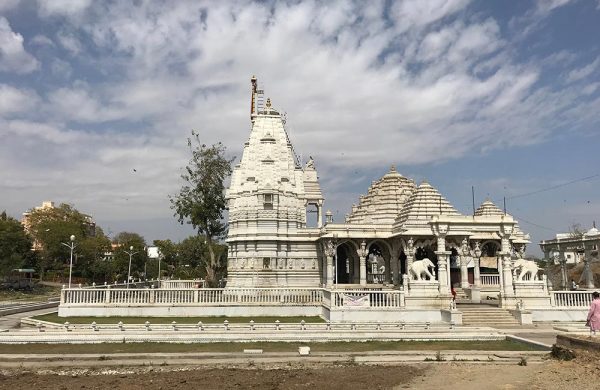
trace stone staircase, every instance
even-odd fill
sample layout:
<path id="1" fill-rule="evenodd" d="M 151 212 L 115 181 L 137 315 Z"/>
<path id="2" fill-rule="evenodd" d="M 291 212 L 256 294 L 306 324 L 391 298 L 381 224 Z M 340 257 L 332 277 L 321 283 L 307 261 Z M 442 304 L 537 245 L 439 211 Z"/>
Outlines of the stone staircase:
<path id="1" fill-rule="evenodd" d="M 468 299 L 466 294 L 464 290 L 463 289 L 459 287 L 455 287 L 454 289 L 456 292 L 456 300 L 457 304 L 466 303 L 470 303 L 471 301 L 472 300 Z"/>
<path id="2" fill-rule="evenodd" d="M 482 304 L 472 304 L 464 303 L 458 305 L 457 309 L 461 311 L 463 316 L 463 325 L 468 326 L 485 326 L 505 328 L 508 327 L 521 327 L 518 321 L 513 317 L 509 311 L 498 307 Z"/>

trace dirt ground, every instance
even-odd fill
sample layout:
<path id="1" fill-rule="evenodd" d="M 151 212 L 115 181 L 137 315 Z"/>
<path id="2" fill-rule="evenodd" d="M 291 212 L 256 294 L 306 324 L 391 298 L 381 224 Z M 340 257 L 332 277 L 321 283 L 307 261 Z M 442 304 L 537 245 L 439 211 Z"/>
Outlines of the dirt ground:
<path id="1" fill-rule="evenodd" d="M 435 389 L 486 390 L 525 389 L 531 390 L 576 389 L 600 389 L 600 355 L 580 352 L 577 359 L 570 361 L 560 361 L 550 359 L 540 364 L 528 364 L 527 366 L 486 364 L 478 365 L 466 363 L 432 364 L 428 366 L 424 377 L 417 378 L 410 383 L 395 387 L 399 389 L 407 388 L 416 390 Z"/>
<path id="2" fill-rule="evenodd" d="M 0 389 L 129 389 L 133 390 L 176 389 L 336 389 L 342 390 L 379 389 L 458 389 L 465 390 L 478 389 L 600 389 L 600 355 L 579 351 L 577 359 L 569 361 L 548 360 L 540 364 L 529 364 L 525 366 L 501 364 L 454 362 L 437 362 L 395 366 L 331 365 L 312 366 L 303 364 L 284 364 L 258 367 L 251 365 L 216 368 L 200 367 L 151 367 L 74 370 L 48 370 L 36 372 L 4 371 L 0 374 Z"/>

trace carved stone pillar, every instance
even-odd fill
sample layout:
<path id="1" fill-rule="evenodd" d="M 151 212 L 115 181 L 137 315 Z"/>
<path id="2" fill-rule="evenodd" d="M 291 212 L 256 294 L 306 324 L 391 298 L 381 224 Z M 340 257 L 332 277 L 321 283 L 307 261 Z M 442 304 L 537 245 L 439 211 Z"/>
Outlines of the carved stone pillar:
<path id="1" fill-rule="evenodd" d="M 412 237 L 410 237 L 407 243 L 405 251 L 406 259 L 406 272 L 410 280 L 410 268 L 414 260 L 415 250 L 414 245 L 414 241 Z"/>
<path id="2" fill-rule="evenodd" d="M 327 267 L 327 271 L 326 286 L 330 288 L 333 286 L 334 277 L 333 273 L 333 257 L 335 253 L 335 247 L 334 243 L 330 240 L 328 240 L 325 246 L 324 250 L 326 258 Z"/>
<path id="3" fill-rule="evenodd" d="M 464 238 L 462 241 L 459 255 L 461 280 L 461 288 L 465 289 L 469 288 L 468 275 L 468 270 L 467 265 L 469 261 L 470 249 L 467 238 Z"/>
<path id="4" fill-rule="evenodd" d="M 449 283 L 448 276 L 449 276 L 448 271 L 448 267 L 449 255 L 452 253 L 449 251 L 434 251 L 438 259 L 438 274 L 439 288 L 440 294 L 449 295 L 450 293 Z"/>
<path id="5" fill-rule="evenodd" d="M 334 270 L 333 263 L 333 256 L 327 256 L 327 283 L 326 283 L 328 287 L 332 287 L 334 279 L 334 275 L 333 274 Z"/>
<path id="6" fill-rule="evenodd" d="M 513 283 L 512 262 L 511 257 L 512 249 L 510 241 L 510 236 L 513 231 L 513 224 L 508 224 L 502 223 L 499 234 L 501 238 L 501 251 L 499 254 L 502 265 L 502 272 L 501 277 L 503 285 L 503 289 L 501 295 L 502 307 L 510 307 L 515 303 L 510 300 L 515 297 Z"/>
<path id="7" fill-rule="evenodd" d="M 472 252 L 474 263 L 474 286 L 476 289 L 480 289 L 481 285 L 480 270 L 480 260 L 482 253 L 481 246 L 480 248 L 480 243 L 476 240 L 474 250 L 473 248 Z"/>
<path id="8" fill-rule="evenodd" d="M 460 262 L 461 284 L 461 288 L 465 289 L 470 287 L 469 286 L 468 275 L 468 270 L 467 266 L 469 259 L 469 257 L 465 256 L 460 256 Z"/>
<path id="9" fill-rule="evenodd" d="M 503 275 L 504 293 L 506 297 L 514 296 L 513 279 L 512 268 L 511 251 L 509 239 L 507 233 L 502 238 L 501 242 L 501 246 L 502 250 L 501 255 L 503 271 Z"/>
<path id="10" fill-rule="evenodd" d="M 367 253 L 366 246 L 366 242 L 363 240 L 361 243 L 360 247 L 357 251 L 357 253 L 359 257 L 359 267 L 360 285 L 362 286 L 366 286 L 367 284 L 367 278 L 366 259 Z"/>
<path id="11" fill-rule="evenodd" d="M 439 288 L 440 294 L 444 294 L 446 295 L 450 294 L 449 278 L 449 274 L 448 270 L 449 266 L 449 257 L 451 253 L 450 251 L 446 251 L 445 233 L 448 229 L 440 229 L 438 226 L 438 230 L 436 235 L 437 239 L 437 251 L 435 251 L 438 261 L 438 274 Z"/>
<path id="12" fill-rule="evenodd" d="M 479 288 L 481 287 L 480 268 L 480 258 L 473 258 L 474 262 L 474 287 Z"/>
<path id="13" fill-rule="evenodd" d="M 513 279 L 512 269 L 511 258 L 509 254 L 502 255 L 503 267 L 504 291 L 505 296 L 509 297 L 510 296 L 514 296 Z"/>

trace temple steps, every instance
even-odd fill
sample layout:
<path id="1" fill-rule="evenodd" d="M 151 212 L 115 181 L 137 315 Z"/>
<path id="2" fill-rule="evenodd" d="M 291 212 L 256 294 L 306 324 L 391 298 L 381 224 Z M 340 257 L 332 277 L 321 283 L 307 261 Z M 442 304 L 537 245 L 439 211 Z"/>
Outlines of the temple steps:
<path id="1" fill-rule="evenodd" d="M 463 325 L 468 326 L 472 326 L 476 325 L 480 326 L 503 327 L 518 327 L 520 326 L 519 322 L 515 319 L 509 311 L 501 308 L 488 305 L 478 304 L 460 304 L 457 308 L 462 312 L 463 320 Z"/>

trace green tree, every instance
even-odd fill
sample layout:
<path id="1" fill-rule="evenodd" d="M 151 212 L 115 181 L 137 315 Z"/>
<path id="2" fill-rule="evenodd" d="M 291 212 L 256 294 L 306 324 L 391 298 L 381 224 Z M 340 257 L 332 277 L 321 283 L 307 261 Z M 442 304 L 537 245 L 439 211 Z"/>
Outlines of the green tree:
<path id="1" fill-rule="evenodd" d="M 178 244 L 168 239 L 166 240 L 154 240 L 153 245 L 157 246 L 161 256 L 159 260 L 162 262 L 161 270 L 161 274 L 163 274 L 168 270 L 172 273 L 174 269 L 178 266 Z"/>
<path id="2" fill-rule="evenodd" d="M 119 280 L 126 280 L 129 270 L 130 253 L 132 253 L 131 260 L 131 276 L 134 278 L 140 278 L 143 276 L 144 270 L 147 260 L 146 240 L 139 234 L 130 232 L 121 232 L 114 237 L 113 242 L 117 247 L 114 253 L 114 266 L 116 273 L 115 277 Z"/>
<path id="3" fill-rule="evenodd" d="M 111 251 L 111 242 L 100 227 L 96 227 L 96 231 L 94 236 L 84 237 L 81 241 L 77 253 L 76 262 L 73 273 L 94 282 L 109 282 L 113 280 L 112 270 L 113 272 L 112 262 L 106 260 L 106 254 Z"/>
<path id="4" fill-rule="evenodd" d="M 22 267 L 31 256 L 31 252 L 32 242 L 30 238 L 26 233 L 21 223 L 17 220 L 7 215 L 5 211 L 0 214 L 0 276 L 5 277 L 13 269 Z"/>
<path id="5" fill-rule="evenodd" d="M 227 230 L 226 224 L 223 220 L 223 215 L 226 205 L 224 181 L 232 172 L 231 164 L 234 159 L 227 159 L 225 155 L 226 147 L 220 143 L 211 146 L 201 143 L 198 133 L 192 131 L 192 137 L 188 139 L 188 146 L 192 156 L 181 177 L 185 182 L 178 194 L 170 197 L 171 207 L 175 211 L 175 215 L 181 224 L 187 223 L 192 225 L 199 235 L 203 235 L 206 239 L 208 258 L 205 264 L 206 278 L 209 286 L 215 286 L 217 282 L 217 271 L 222 268 L 221 257 L 216 252 L 213 244 L 224 236 Z"/>
<path id="6" fill-rule="evenodd" d="M 74 254 L 75 260 L 84 246 L 85 239 L 95 234 L 95 226 L 91 220 L 87 215 L 81 213 L 72 206 L 67 204 L 61 204 L 57 207 L 53 208 L 34 209 L 29 212 L 29 220 L 30 232 L 34 239 L 41 247 L 39 258 L 37 266 L 40 275 L 40 279 L 43 279 L 45 271 L 50 269 L 61 270 L 68 267 L 70 259 L 70 249 L 60 243 L 65 243 L 69 244 L 71 235 L 75 235 L 75 241 L 77 248 Z"/>
<path id="7" fill-rule="evenodd" d="M 178 266 L 188 266 L 194 268 L 198 268 L 200 267 L 205 268 L 205 264 L 208 256 L 208 250 L 205 237 L 201 236 L 191 236 L 186 238 L 178 244 L 178 252 L 180 260 Z M 207 270 L 203 269 L 200 275 L 204 278 Z"/>

